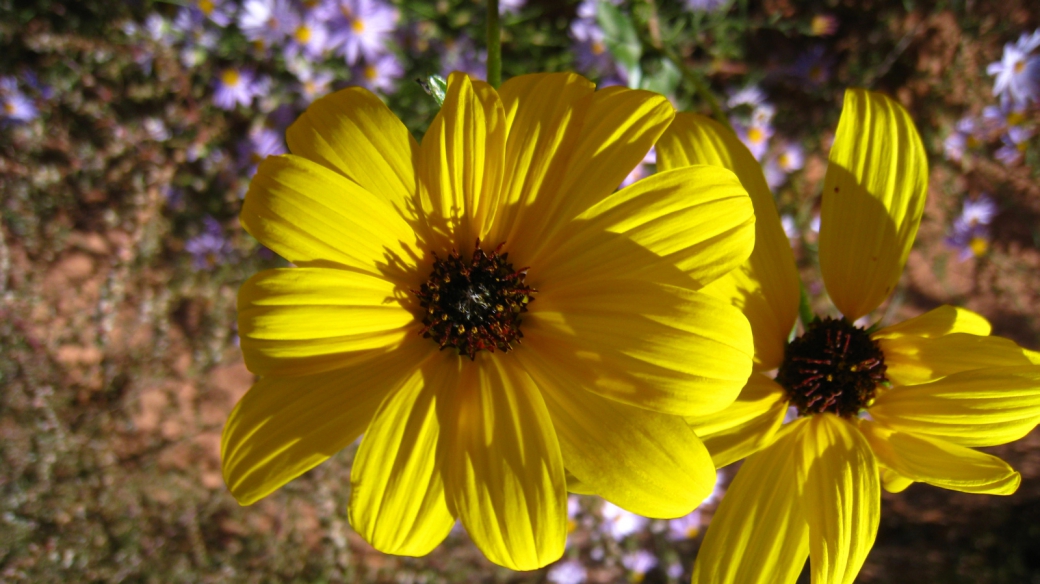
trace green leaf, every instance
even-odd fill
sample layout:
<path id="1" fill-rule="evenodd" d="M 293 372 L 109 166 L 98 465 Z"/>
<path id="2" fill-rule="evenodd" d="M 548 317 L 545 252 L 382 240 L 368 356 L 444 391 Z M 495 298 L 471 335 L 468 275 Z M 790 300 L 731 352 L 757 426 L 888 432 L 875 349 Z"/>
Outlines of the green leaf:
<path id="1" fill-rule="evenodd" d="M 671 61 L 667 59 L 661 59 L 658 63 L 656 70 L 651 74 L 645 74 L 639 86 L 640 88 L 648 90 L 664 95 L 669 96 L 674 95 L 682 79 L 682 73 L 678 67 Z"/>
<path id="2" fill-rule="evenodd" d="M 643 52 L 633 20 L 616 6 L 609 2 L 597 2 L 597 21 L 604 34 L 604 41 L 607 48 L 614 57 L 619 66 L 623 68 L 630 78 L 638 78 L 642 75 L 638 64 Z"/>

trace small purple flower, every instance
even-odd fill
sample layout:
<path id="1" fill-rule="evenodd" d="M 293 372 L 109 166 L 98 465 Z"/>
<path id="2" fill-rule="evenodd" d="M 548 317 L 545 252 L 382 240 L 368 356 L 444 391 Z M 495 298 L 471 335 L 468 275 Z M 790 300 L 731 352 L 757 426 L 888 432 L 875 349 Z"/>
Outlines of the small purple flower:
<path id="1" fill-rule="evenodd" d="M 944 154 L 947 159 L 959 162 L 962 160 L 964 155 L 968 149 L 975 148 L 979 145 L 981 138 L 981 133 L 983 126 L 971 117 L 965 117 L 958 121 L 953 132 L 944 140 Z"/>
<path id="2" fill-rule="evenodd" d="M 995 152 L 995 157 L 1007 166 L 1011 166 L 1016 165 L 1022 162 L 1024 152 L 1028 144 L 1028 139 L 1033 136 L 1031 131 L 1020 126 L 1012 126 L 1008 130 L 1001 138 L 1004 145 Z"/>
<path id="3" fill-rule="evenodd" d="M 452 71 L 460 71 L 474 78 L 484 80 L 486 76 L 486 51 L 477 49 L 472 39 L 465 36 L 461 36 L 455 39 L 447 39 L 444 44 L 444 52 L 441 59 L 441 74 L 446 78 Z"/>
<path id="4" fill-rule="evenodd" d="M 390 93 L 395 89 L 397 82 L 404 74 L 404 69 L 397 57 L 392 52 L 378 57 L 370 63 L 368 59 L 352 68 L 352 80 L 369 90 Z"/>
<path id="5" fill-rule="evenodd" d="M 587 572 L 584 566 L 578 560 L 565 560 L 556 564 L 550 569 L 546 575 L 546 580 L 554 584 L 581 584 L 585 582 L 587 577 Z"/>
<path id="6" fill-rule="evenodd" d="M 702 526 L 701 513 L 699 508 L 684 516 L 674 519 L 668 520 L 668 536 L 671 541 L 680 541 L 688 539 L 692 539 L 698 536 Z"/>
<path id="7" fill-rule="evenodd" d="M 234 2 L 223 0 L 196 0 L 192 5 L 181 9 L 194 12 L 198 15 L 192 15 L 192 19 L 210 20 L 220 27 L 227 27 L 234 19 L 237 8 Z"/>
<path id="8" fill-rule="evenodd" d="M 748 148 L 756 160 L 761 160 L 768 148 L 769 139 L 773 136 L 773 130 L 770 124 L 750 125 L 746 125 L 732 119 L 731 123 L 737 136 Z"/>
<path id="9" fill-rule="evenodd" d="M 574 40 L 574 48 L 576 68 L 583 73 L 608 77 L 620 72 L 614 60 L 605 43 L 605 34 L 594 19 L 577 19 L 571 24 L 570 31 L 571 36 Z"/>
<path id="10" fill-rule="evenodd" d="M 232 110 L 238 105 L 249 106 L 254 98 L 262 92 L 265 84 L 257 80 L 255 73 L 248 69 L 229 67 L 222 70 L 217 80 L 213 97 L 214 104 L 221 109 Z"/>
<path id="11" fill-rule="evenodd" d="M 266 49 L 278 45 L 294 32 L 299 21 L 299 17 L 287 0 L 246 0 L 238 17 L 238 25 L 244 35 L 260 49 Z"/>
<path id="12" fill-rule="evenodd" d="M 783 184 L 791 173 L 801 169 L 804 165 L 804 151 L 799 144 L 791 142 L 785 144 L 776 155 L 768 158 L 764 167 L 765 177 L 770 188 L 774 190 Z"/>
<path id="13" fill-rule="evenodd" d="M 820 45 L 815 45 L 800 55 L 791 66 L 791 73 L 796 77 L 813 88 L 817 88 L 829 81 L 833 58 L 827 54 L 826 46 Z"/>
<path id="14" fill-rule="evenodd" d="M 1031 35 L 1023 33 L 1017 42 L 1005 44 L 1001 61 L 988 64 L 987 73 L 995 77 L 993 95 L 1000 97 L 1002 103 L 1009 102 L 1013 105 L 1023 105 L 1038 100 L 1040 89 L 1040 80 L 1036 76 L 1039 57 L 1030 54 L 1040 46 L 1040 28 Z"/>
<path id="15" fill-rule="evenodd" d="M 655 165 L 657 161 L 655 148 L 651 147 L 640 163 L 630 172 L 622 182 L 620 186 L 622 189 L 651 174 L 651 170 L 650 165 Z"/>
<path id="16" fill-rule="evenodd" d="M 223 226 L 212 217 L 207 216 L 203 219 L 204 225 L 202 232 L 186 241 L 184 249 L 192 256 L 194 268 L 198 270 L 212 270 L 229 259 L 232 253 L 231 243 L 224 237 Z"/>
<path id="17" fill-rule="evenodd" d="M 316 99 L 323 96 L 329 92 L 331 84 L 334 79 L 334 75 L 326 71 L 316 71 L 308 67 L 299 71 L 297 75 L 301 85 L 301 95 L 304 102 L 309 104 Z"/>
<path id="18" fill-rule="evenodd" d="M 247 138 L 240 142 L 237 149 L 239 167 L 245 169 L 247 174 L 251 177 L 255 174 L 258 164 L 268 156 L 278 155 L 288 153 L 281 133 L 273 128 L 261 127 L 249 133 Z"/>
<path id="19" fill-rule="evenodd" d="M 648 522 L 647 518 L 630 512 L 619 507 L 605 500 L 600 512 L 603 520 L 600 528 L 618 542 L 629 535 L 645 528 Z"/>
<path id="20" fill-rule="evenodd" d="M 694 12 L 713 12 L 728 6 L 730 4 L 730 0 L 684 0 L 684 4 L 687 9 Z"/>
<path id="21" fill-rule="evenodd" d="M 149 138 L 154 141 L 159 142 L 164 142 L 170 138 L 170 133 L 166 125 L 161 119 L 153 117 L 149 117 L 142 122 L 142 126 Z"/>
<path id="22" fill-rule="evenodd" d="M 669 565 L 666 570 L 666 573 L 669 578 L 673 580 L 679 580 L 683 576 L 684 570 L 682 563 L 678 562 L 674 562 Z"/>
<path id="23" fill-rule="evenodd" d="M 526 0 L 500 0 L 499 5 L 499 13 L 502 14 L 519 12 L 524 6 L 526 4 Z"/>
<path id="24" fill-rule="evenodd" d="M 361 57 L 373 61 L 386 50 L 386 44 L 394 30 L 398 19 L 398 13 L 392 6 L 380 0 L 334 0 L 324 5 L 320 12 L 330 31 L 329 45 L 337 50 L 346 60 L 348 65 L 355 65 Z"/>
<path id="25" fill-rule="evenodd" d="M 973 257 L 980 257 L 988 251 L 990 234 L 989 226 L 999 210 L 995 201 L 987 193 L 982 193 L 974 200 L 968 199 L 964 201 L 962 212 L 953 222 L 950 233 L 945 241 L 948 246 L 959 251 L 959 258 L 963 261 Z"/>
<path id="26" fill-rule="evenodd" d="M 792 244 L 801 236 L 795 218 L 789 214 L 783 214 L 781 217 L 781 225 L 787 237 Z"/>
<path id="27" fill-rule="evenodd" d="M 630 571 L 630 577 L 632 581 L 638 583 L 642 581 L 646 574 L 648 572 L 657 566 L 658 562 L 657 558 L 651 553 L 642 549 L 622 556 L 622 565 Z"/>
<path id="28" fill-rule="evenodd" d="M 329 48 L 329 32 L 324 22 L 320 19 L 320 15 L 311 12 L 297 24 L 290 36 L 285 49 L 285 54 L 287 61 L 301 54 L 311 59 L 321 59 Z"/>
<path id="29" fill-rule="evenodd" d="M 766 102 L 766 96 L 762 89 L 755 85 L 750 85 L 731 93 L 726 103 L 727 107 L 733 109 L 743 105 L 755 107 Z"/>
<path id="30" fill-rule="evenodd" d="M 39 113 L 32 100 L 19 91 L 17 80 L 13 77 L 8 76 L 0 78 L 0 120 L 4 123 L 24 123 L 35 119 Z"/>

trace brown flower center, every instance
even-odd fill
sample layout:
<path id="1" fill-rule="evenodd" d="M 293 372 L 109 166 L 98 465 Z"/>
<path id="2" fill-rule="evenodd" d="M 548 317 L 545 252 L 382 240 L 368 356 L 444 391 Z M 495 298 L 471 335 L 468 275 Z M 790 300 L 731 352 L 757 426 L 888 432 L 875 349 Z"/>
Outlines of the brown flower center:
<path id="1" fill-rule="evenodd" d="M 797 406 L 800 416 L 828 412 L 847 418 L 855 417 L 861 409 L 869 405 L 875 396 L 877 385 L 887 381 L 884 356 L 878 344 L 870 338 L 866 330 L 853 325 L 845 319 L 824 318 L 811 322 L 805 333 L 787 345 L 776 380 L 785 390 L 792 405 Z"/>
<path id="2" fill-rule="evenodd" d="M 508 351 L 522 339 L 520 314 L 525 313 L 535 291 L 524 283 L 528 267 L 515 270 L 507 260 L 508 253 L 500 253 L 504 243 L 488 254 L 484 252 L 478 239 L 471 258 L 468 262 L 455 250 L 446 258 L 435 257 L 433 270 L 428 279 L 415 293 L 425 311 L 421 333 L 426 338 L 432 338 L 443 349 L 450 346 L 458 349 L 460 355 L 466 355 L 473 359 L 479 350 Z"/>

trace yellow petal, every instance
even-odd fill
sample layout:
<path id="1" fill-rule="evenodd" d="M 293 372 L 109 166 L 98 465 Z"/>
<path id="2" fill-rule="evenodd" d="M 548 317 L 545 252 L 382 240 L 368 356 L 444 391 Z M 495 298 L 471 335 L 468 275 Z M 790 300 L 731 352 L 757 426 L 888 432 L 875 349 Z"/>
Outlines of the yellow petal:
<path id="1" fill-rule="evenodd" d="M 733 403 L 750 374 L 752 342 L 749 326 L 738 310 L 713 298 L 650 281 L 619 279 L 590 282 L 587 286 L 573 285 L 563 290 L 542 289 L 524 323 L 525 343 L 537 343 L 541 352 L 552 351 L 564 359 L 581 383 L 579 387 L 637 407 L 678 415 L 698 415 L 717 411 Z"/>
<path id="2" fill-rule="evenodd" d="M 702 440 L 710 453 L 715 466 L 721 468 L 747 457 L 770 443 L 784 419 L 788 406 L 785 391 L 770 378 L 760 373 L 752 373 L 747 383 L 734 403 L 722 411 L 708 415 L 687 417 L 686 420 Z"/>
<path id="3" fill-rule="evenodd" d="M 478 237 L 483 238 L 486 232 L 485 223 L 493 218 L 501 183 L 506 130 L 504 109 L 496 93 L 486 83 L 471 80 L 466 74 L 455 72 L 450 75 L 444 104 L 425 134 L 420 149 L 419 170 L 424 208 L 432 230 L 450 238 L 449 243 L 460 249 L 469 249 Z"/>
<path id="4" fill-rule="evenodd" d="M 809 529 L 802 506 L 796 469 L 797 430 L 808 422 L 806 418 L 794 422 L 781 431 L 773 444 L 749 457 L 735 477 L 712 520 L 693 567 L 692 584 L 783 584 L 795 582 L 803 567 L 809 552 Z"/>
<path id="5" fill-rule="evenodd" d="M 592 495 L 596 494 L 589 485 L 586 484 L 581 481 L 570 472 L 565 469 L 565 473 L 567 488 L 568 492 L 577 494 Z"/>
<path id="6" fill-rule="evenodd" d="M 462 378 L 442 407 L 442 420 L 452 420 L 453 427 L 445 427 L 443 446 L 447 464 L 445 483 L 454 507 L 477 547 L 494 563 L 516 570 L 533 570 L 559 559 L 563 553 L 567 530 L 565 475 L 560 447 L 544 402 L 538 388 L 510 355 L 485 353 L 477 354 L 476 362 L 460 362 Z"/>
<path id="7" fill-rule="evenodd" d="M 593 492 L 625 509 L 643 516 L 669 518 L 688 514 L 708 496 L 715 484 L 715 469 L 702 443 L 680 417 L 657 413 L 598 396 L 581 388 L 581 378 L 575 375 L 569 362 L 553 351 L 530 344 L 516 351 L 516 357 L 541 389 L 559 439 L 566 468 L 579 482 L 584 492 Z M 568 489 L 575 492 L 575 485 L 568 479 Z"/>
<path id="8" fill-rule="evenodd" d="M 921 140 L 910 116 L 900 105 L 883 95 L 856 89 L 846 90 L 844 105 L 829 159 L 822 198 L 819 258 L 821 272 L 828 292 L 836 307 L 851 321 L 869 313 L 889 295 L 898 281 L 918 228 L 924 208 L 928 176 L 928 164 Z"/>
<path id="9" fill-rule="evenodd" d="M 418 154 L 418 145 L 405 126 L 379 98 L 364 88 L 351 87 L 320 98 L 311 104 L 306 110 L 287 130 L 286 137 L 291 153 L 307 158 L 341 174 L 359 185 L 368 192 L 386 198 L 388 202 L 403 213 L 418 191 L 414 169 Z"/>
<path id="10" fill-rule="evenodd" d="M 832 414 L 812 415 L 797 436 L 800 442 L 796 456 L 798 477 L 802 487 L 802 504 L 809 527 L 810 566 L 813 582 L 851 584 L 855 579 L 875 540 L 880 518 L 880 489 L 877 464 L 869 445 L 854 425 Z"/>
<path id="11" fill-rule="evenodd" d="M 893 493 L 897 493 L 901 492 L 911 485 L 914 481 L 899 474 L 893 470 L 884 466 L 879 461 L 879 468 L 882 487 L 888 492 Z"/>
<path id="12" fill-rule="evenodd" d="M 893 339 L 882 339 L 878 341 L 884 355 L 888 378 L 894 385 L 910 385 L 928 382 L 959 372 L 990 367 L 1010 367 L 1032 364 L 1021 348 L 1013 342 L 1004 338 L 963 333 L 953 333 L 944 336 L 931 338 L 904 335 Z"/>
<path id="13" fill-rule="evenodd" d="M 879 461 L 908 479 L 962 492 L 1007 495 L 1016 492 L 1022 477 L 1000 458 L 944 441 L 892 430 L 877 423 L 863 421 L 860 427 Z"/>
<path id="14" fill-rule="evenodd" d="M 375 195 L 340 174 L 307 159 L 292 155 L 267 157 L 260 165 L 246 195 L 240 218 L 244 228 L 266 246 L 297 265 L 338 265 L 371 274 L 392 277 L 396 274 L 387 269 L 388 264 L 415 266 L 413 247 L 416 240 L 413 229 L 388 201 L 386 196 Z"/>
<path id="15" fill-rule="evenodd" d="M 696 114 L 678 113 L 656 146 L 659 171 L 701 164 L 724 167 L 734 172 L 750 196 L 756 217 L 754 251 L 744 265 L 709 286 L 705 291 L 730 302 L 741 308 L 750 321 L 755 340 L 755 358 L 760 370 L 776 369 L 782 360 L 784 345 L 796 319 L 799 301 L 799 282 L 792 251 L 780 222 L 772 194 L 766 183 L 760 164 L 732 132 L 711 119 Z"/>
<path id="16" fill-rule="evenodd" d="M 395 297 L 399 293 L 393 284 L 382 278 L 340 269 L 320 268 L 289 268 L 263 271 L 253 276 L 239 288 L 238 319 L 243 355 L 250 370 L 261 375 L 301 375 L 314 374 L 345 366 L 352 353 L 390 348 L 399 344 L 408 337 L 417 335 L 420 325 Z"/>
<path id="17" fill-rule="evenodd" d="M 524 249 L 517 249 L 521 260 L 533 264 L 539 247 L 551 249 L 555 246 L 555 236 L 568 233 L 573 219 L 614 192 L 626 176 L 643 158 L 671 120 L 674 110 L 666 98 L 652 92 L 612 87 L 594 93 L 577 106 L 582 110 L 580 131 L 572 146 L 568 141 L 569 153 L 559 149 L 552 155 L 568 157 L 567 167 L 558 183 L 546 183 L 536 199 L 535 205 L 514 228 L 514 232 L 522 235 Z M 510 132 L 518 131 L 515 122 Z"/>
<path id="18" fill-rule="evenodd" d="M 1031 365 L 1018 367 L 1003 367 L 973 370 L 954 374 L 933 382 L 919 385 L 897 387 L 880 394 L 869 409 L 870 415 L 877 421 L 892 429 L 945 440 L 967 447 L 999 445 L 1019 439 L 1032 430 L 1040 419 L 1040 366 Z"/>
<path id="19" fill-rule="evenodd" d="M 224 479 L 234 497 L 243 505 L 251 504 L 331 457 L 355 440 L 366 429 L 384 396 L 406 382 L 430 352 L 425 342 L 412 342 L 388 353 L 370 358 L 349 368 L 314 375 L 290 377 L 265 377 L 255 383 L 234 408 L 224 427 L 221 448 L 221 456 Z"/>
<path id="20" fill-rule="evenodd" d="M 504 82 L 498 92 L 504 105 L 508 130 L 501 198 L 497 217 L 489 238 L 493 242 L 523 243 L 522 233 L 530 232 L 524 225 L 542 220 L 537 213 L 541 205 L 551 203 L 551 198 L 562 181 L 582 127 L 589 97 L 594 92 L 594 85 L 585 78 L 573 73 L 547 73 L 516 76 Z M 511 253 L 523 255 L 523 246 L 517 250 L 511 245 Z M 529 258 L 521 257 L 526 266 Z M 538 242 L 531 242 L 530 248 Z"/>
<path id="21" fill-rule="evenodd" d="M 919 316 L 881 329 L 870 336 L 875 340 L 886 339 L 894 339 L 906 336 L 912 336 L 932 338 L 954 333 L 966 333 L 985 336 L 991 334 L 991 326 L 985 318 L 965 308 L 943 305 Z"/>
<path id="22" fill-rule="evenodd" d="M 613 194 L 582 214 L 557 241 L 553 249 L 547 250 L 531 263 L 543 267 L 538 274 L 554 286 L 566 286 L 570 279 L 589 280 L 623 276 L 641 278 L 658 261 L 632 246 L 618 244 L 620 234 L 692 276 L 691 287 L 701 288 L 746 261 L 754 244 L 754 213 L 749 197 L 731 172 L 718 167 L 698 166 L 653 175 Z"/>
<path id="23" fill-rule="evenodd" d="M 414 556 L 426 555 L 448 535 L 455 521 L 448 508 L 442 476 L 444 462 L 438 453 L 438 441 L 441 429 L 437 414 L 438 403 L 442 396 L 454 390 L 458 382 L 457 367 L 458 357 L 447 352 L 435 353 L 422 369 L 415 369 L 407 381 L 384 399 L 363 438 L 352 467 L 349 518 L 353 529 L 375 548 L 386 553 Z"/>

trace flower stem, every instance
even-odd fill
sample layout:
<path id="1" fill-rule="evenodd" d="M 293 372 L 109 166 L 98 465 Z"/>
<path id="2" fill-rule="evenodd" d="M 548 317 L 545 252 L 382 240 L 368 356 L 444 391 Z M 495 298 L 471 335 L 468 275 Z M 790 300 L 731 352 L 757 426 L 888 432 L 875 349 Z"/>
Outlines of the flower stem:
<path id="1" fill-rule="evenodd" d="M 493 87 L 497 89 L 501 83 L 501 43 L 499 17 L 499 0 L 488 0 L 487 5 L 487 82 Z"/>

